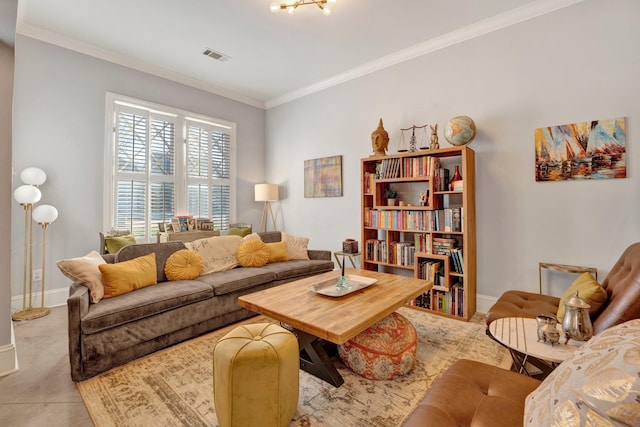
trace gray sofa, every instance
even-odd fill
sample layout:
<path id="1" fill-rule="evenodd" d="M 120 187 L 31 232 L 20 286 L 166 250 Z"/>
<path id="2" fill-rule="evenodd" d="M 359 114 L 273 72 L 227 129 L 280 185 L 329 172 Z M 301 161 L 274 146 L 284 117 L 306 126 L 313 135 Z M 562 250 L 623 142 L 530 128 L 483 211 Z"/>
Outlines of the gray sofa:
<path id="1" fill-rule="evenodd" d="M 98 304 L 90 304 L 88 288 L 81 283 L 72 284 L 67 302 L 68 312 L 69 352 L 72 380 L 77 381 L 83 380 L 144 355 L 207 332 L 255 315 L 256 314 L 240 307 L 236 301 L 239 296 L 328 271 L 334 268 L 330 251 L 318 250 L 308 250 L 310 260 L 293 260 L 268 264 L 259 268 L 236 267 L 230 270 L 203 275 L 193 280 L 168 282 L 164 273 L 165 262 L 172 253 L 185 247 L 181 241 L 165 243 L 140 244 L 123 247 L 115 256 L 104 255 L 107 262 L 123 261 L 156 252 L 158 284 L 115 297 L 101 300 Z M 280 232 L 259 233 L 264 242 L 280 242 Z"/>

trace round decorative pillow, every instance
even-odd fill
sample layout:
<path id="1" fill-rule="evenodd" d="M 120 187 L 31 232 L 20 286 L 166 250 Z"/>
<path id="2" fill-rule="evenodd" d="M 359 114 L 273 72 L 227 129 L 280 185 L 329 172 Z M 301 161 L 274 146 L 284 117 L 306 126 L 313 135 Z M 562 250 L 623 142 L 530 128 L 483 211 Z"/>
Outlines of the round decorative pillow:
<path id="1" fill-rule="evenodd" d="M 414 367 L 417 347 L 417 334 L 413 325 L 403 316 L 394 312 L 345 343 L 338 346 L 338 352 L 340 357 L 346 365 L 356 373 L 366 378 L 374 380 L 389 380 L 407 373 Z"/>
<path id="2" fill-rule="evenodd" d="M 200 276 L 204 268 L 204 264 L 201 256 L 197 252 L 187 249 L 181 249 L 170 255 L 165 264 L 165 274 L 169 280 L 173 281 L 178 280 L 191 280 Z"/>
<path id="3" fill-rule="evenodd" d="M 269 257 L 269 252 L 265 243 L 260 240 L 247 240 L 239 246 L 237 253 L 238 262 L 244 267 L 261 267 L 267 264 Z"/>

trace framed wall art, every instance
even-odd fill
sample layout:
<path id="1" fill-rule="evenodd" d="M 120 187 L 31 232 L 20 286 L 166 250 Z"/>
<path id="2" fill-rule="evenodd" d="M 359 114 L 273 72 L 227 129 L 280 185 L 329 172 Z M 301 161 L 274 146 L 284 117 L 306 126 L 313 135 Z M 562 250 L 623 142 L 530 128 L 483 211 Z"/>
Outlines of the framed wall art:
<path id="1" fill-rule="evenodd" d="M 327 197 L 342 197 L 342 155 L 314 159 L 304 161 L 304 198 Z"/>
<path id="2" fill-rule="evenodd" d="M 626 125 L 624 117 L 600 120 L 539 128 L 534 131 L 535 151 L 535 171 L 536 181 L 550 181 L 626 178 Z"/>

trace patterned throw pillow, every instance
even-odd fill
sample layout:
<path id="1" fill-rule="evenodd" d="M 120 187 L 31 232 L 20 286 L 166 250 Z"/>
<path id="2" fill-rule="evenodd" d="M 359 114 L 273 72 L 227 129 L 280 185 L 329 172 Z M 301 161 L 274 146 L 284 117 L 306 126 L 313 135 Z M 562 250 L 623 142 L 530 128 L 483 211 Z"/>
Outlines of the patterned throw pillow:
<path id="1" fill-rule="evenodd" d="M 269 253 L 264 242 L 258 239 L 250 239 L 241 244 L 237 252 L 238 261 L 242 267 L 261 267 L 267 264 L 269 257 Z"/>
<path id="2" fill-rule="evenodd" d="M 526 398 L 524 421 L 524 426 L 597 426 L 640 425 L 640 402 L 638 398 L 640 387 L 640 318 L 610 328 L 596 335 L 566 360 L 534 391 Z"/>
<path id="3" fill-rule="evenodd" d="M 204 264 L 201 256 L 195 251 L 187 249 L 183 249 L 175 252 L 167 259 L 165 266 L 165 274 L 170 281 L 183 280 L 191 280 L 200 276 L 204 268 Z"/>
<path id="4" fill-rule="evenodd" d="M 191 249 L 198 253 L 202 258 L 204 264 L 203 275 L 223 271 L 229 270 L 238 266 L 237 252 L 239 247 L 244 241 L 242 237 L 233 235 L 231 236 L 219 236 L 196 240 L 189 245 Z"/>
<path id="5" fill-rule="evenodd" d="M 309 238 L 296 236 L 285 232 L 281 232 L 282 240 L 286 243 L 288 254 L 289 260 L 309 260 L 308 250 L 308 246 Z"/>

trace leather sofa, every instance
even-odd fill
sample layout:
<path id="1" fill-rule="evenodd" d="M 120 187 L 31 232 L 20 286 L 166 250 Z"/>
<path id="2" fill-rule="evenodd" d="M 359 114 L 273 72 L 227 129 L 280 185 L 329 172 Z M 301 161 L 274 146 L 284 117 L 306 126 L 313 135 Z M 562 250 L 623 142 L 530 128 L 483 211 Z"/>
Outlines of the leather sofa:
<path id="1" fill-rule="evenodd" d="M 631 245 L 624 251 L 602 283 L 602 287 L 606 290 L 608 297 L 607 303 L 592 319 L 594 334 L 629 320 L 640 318 L 640 242 Z M 556 316 L 558 309 L 560 298 L 547 295 L 514 290 L 504 293 L 488 311 L 486 317 L 487 326 L 493 321 L 499 318 L 514 317 L 522 317 L 533 318 L 541 314 Z"/>
<path id="2" fill-rule="evenodd" d="M 540 385 L 540 381 L 520 374 L 476 361 L 462 359 L 454 363 L 434 384 L 427 392 L 418 405 L 405 421 L 402 427 L 458 427 L 465 426 L 514 427 L 523 424 L 525 397 Z"/>
<path id="3" fill-rule="evenodd" d="M 68 314 L 69 354 L 72 379 L 78 382 L 147 354 L 188 339 L 255 315 L 256 314 L 239 306 L 236 300 L 239 296 L 332 270 L 334 266 L 330 251 L 320 250 L 308 250 L 309 260 L 293 260 L 271 263 L 259 268 L 238 267 L 228 270 L 203 275 L 193 280 L 168 281 L 164 273 L 164 265 L 170 255 L 186 246 L 182 242 L 125 245 L 117 254 L 107 254 L 102 257 L 108 262 L 124 261 L 154 252 L 156 256 L 158 284 L 94 303 L 90 303 L 89 288 L 82 283 L 75 283 L 71 285 L 67 302 Z M 281 241 L 281 232 L 258 233 L 265 243 Z"/>
<path id="4" fill-rule="evenodd" d="M 640 389 L 638 346 L 640 338 L 640 320 L 636 319 L 620 324 L 599 333 L 577 350 L 563 362 L 542 382 L 520 374 L 476 361 L 462 360 L 455 362 L 430 388 L 414 410 L 404 422 L 403 427 L 487 427 L 615 425 L 640 426 L 640 404 L 635 391 Z"/>

